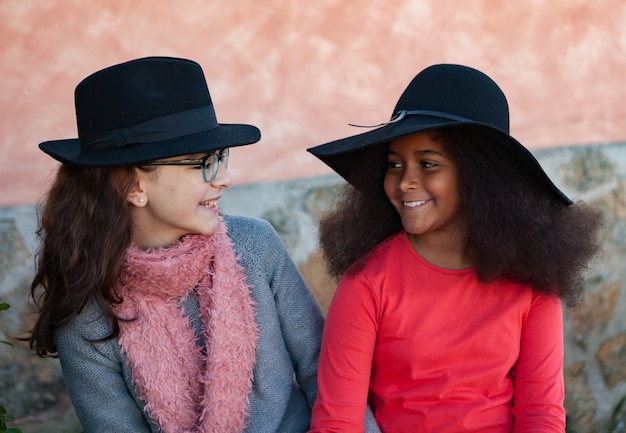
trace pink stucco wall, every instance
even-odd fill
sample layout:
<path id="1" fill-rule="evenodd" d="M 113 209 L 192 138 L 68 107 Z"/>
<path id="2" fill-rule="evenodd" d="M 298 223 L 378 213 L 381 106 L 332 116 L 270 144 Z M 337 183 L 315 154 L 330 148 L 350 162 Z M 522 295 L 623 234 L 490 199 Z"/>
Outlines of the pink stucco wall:
<path id="1" fill-rule="evenodd" d="M 191 58 L 203 65 L 220 122 L 250 122 L 260 127 L 264 136 L 258 145 L 234 150 L 231 168 L 236 184 L 328 174 L 327 168 L 304 151 L 308 147 L 355 132 L 347 123 L 376 123 L 388 117 L 400 93 L 416 72 L 433 63 L 450 62 L 475 66 L 492 76 L 506 92 L 511 106 L 513 135 L 533 150 L 546 147 L 626 140 L 626 3 L 622 0 L 531 0 L 527 1 L 467 0 L 356 0 L 352 1 L 248 0 L 116 0 L 1 0 L 0 11 L 0 207 L 35 203 L 41 196 L 57 164 L 37 149 L 37 143 L 50 139 L 76 137 L 72 90 L 81 79 L 98 69 L 133 58 L 151 55 L 169 55 Z"/>

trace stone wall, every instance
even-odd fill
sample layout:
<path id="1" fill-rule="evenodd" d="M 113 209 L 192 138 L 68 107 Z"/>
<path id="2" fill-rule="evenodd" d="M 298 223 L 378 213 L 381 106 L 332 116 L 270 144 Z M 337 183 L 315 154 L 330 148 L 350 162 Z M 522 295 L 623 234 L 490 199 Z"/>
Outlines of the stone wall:
<path id="1" fill-rule="evenodd" d="M 571 197 L 583 199 L 602 208 L 606 216 L 606 229 L 603 235 L 604 255 L 590 272 L 586 281 L 588 296 L 584 304 L 565 313 L 565 348 L 566 403 L 569 433 L 617 433 L 626 430 L 626 287 L 626 150 L 626 143 L 554 149 L 534 152 L 551 177 Z M 333 191 L 342 181 L 332 175 L 286 182 L 266 183 L 232 187 L 223 197 L 221 207 L 226 213 L 258 216 L 269 220 L 277 230 L 325 310 L 334 290 L 334 284 L 326 276 L 316 246 L 316 225 L 320 214 L 333 196 Z M 0 345 L 0 402 L 17 418 L 16 425 L 25 432 L 79 432 L 80 428 L 66 394 L 57 359 L 40 359 L 32 355 L 25 343 L 15 342 L 15 347 Z M 36 243 L 34 235 L 36 216 L 34 205 L 0 209 L 0 301 L 11 303 L 12 309 L 0 313 L 0 340 L 21 335 L 32 326 L 34 319 L 27 297 Z"/>

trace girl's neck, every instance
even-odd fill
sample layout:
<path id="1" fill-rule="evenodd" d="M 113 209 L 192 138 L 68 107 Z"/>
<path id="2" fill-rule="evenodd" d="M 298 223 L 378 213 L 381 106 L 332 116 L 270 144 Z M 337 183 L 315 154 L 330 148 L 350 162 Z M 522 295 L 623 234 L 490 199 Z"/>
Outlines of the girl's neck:
<path id="1" fill-rule="evenodd" d="M 409 241 L 414 250 L 423 258 L 430 263 L 441 268 L 455 270 L 466 269 L 472 267 L 472 264 L 464 255 L 462 242 L 460 236 L 459 238 L 423 236 L 407 233 Z"/>

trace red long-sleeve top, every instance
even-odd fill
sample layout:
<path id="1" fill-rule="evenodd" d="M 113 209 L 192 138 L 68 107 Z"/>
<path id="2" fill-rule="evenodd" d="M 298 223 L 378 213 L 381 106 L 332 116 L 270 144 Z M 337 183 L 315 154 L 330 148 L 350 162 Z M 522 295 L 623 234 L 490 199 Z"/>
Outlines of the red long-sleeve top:
<path id="1" fill-rule="evenodd" d="M 345 277 L 338 286 L 327 315 L 318 373 L 319 388 L 310 433 L 362 432 L 365 408 L 368 401 L 383 433 L 416 433 L 479 432 L 483 433 L 564 432 L 565 425 L 563 373 L 563 336 L 561 303 L 557 298 L 536 294 L 529 287 L 505 281 L 483 284 L 478 282 L 474 270 L 446 270 L 428 263 L 412 249 L 404 231 L 382 243 L 370 256 L 364 269 L 355 275 Z"/>

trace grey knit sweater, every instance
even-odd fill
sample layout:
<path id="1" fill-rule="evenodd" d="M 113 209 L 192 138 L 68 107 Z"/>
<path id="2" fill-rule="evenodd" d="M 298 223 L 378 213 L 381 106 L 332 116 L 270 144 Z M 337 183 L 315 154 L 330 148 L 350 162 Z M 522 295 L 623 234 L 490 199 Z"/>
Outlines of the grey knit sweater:
<path id="1" fill-rule="evenodd" d="M 234 245 L 256 305 L 256 319 L 260 332 L 252 390 L 249 396 L 250 407 L 247 433 L 281 432 L 288 433 L 307 432 L 309 425 L 311 408 L 317 393 L 317 365 L 323 325 L 323 317 L 317 303 L 272 227 L 266 221 L 244 217 L 225 217 L 228 233 Z M 130 372 L 116 340 L 108 340 L 96 343 L 91 341 L 109 334 L 110 326 L 101 313 L 96 303 L 92 301 L 72 324 L 56 333 L 56 344 L 67 388 L 85 433 L 127 432 L 138 433 L 160 432 L 144 411 L 145 403 L 138 398 L 130 377 Z M 191 295 L 183 304 L 189 319 L 197 326 L 197 300 Z M 378 431 L 374 425 L 369 431 Z"/>

